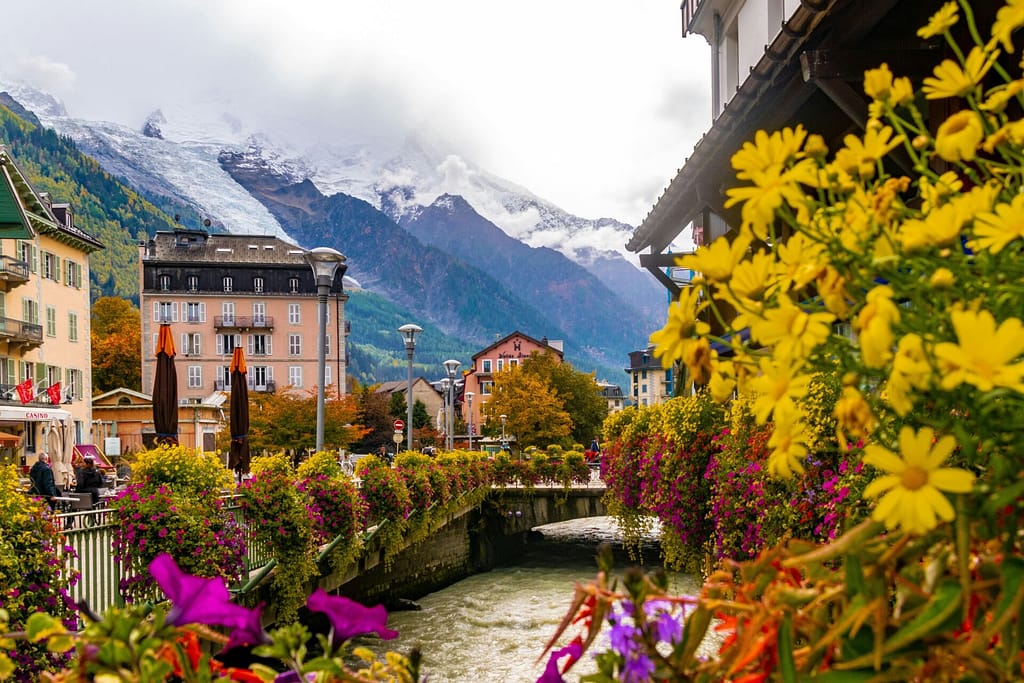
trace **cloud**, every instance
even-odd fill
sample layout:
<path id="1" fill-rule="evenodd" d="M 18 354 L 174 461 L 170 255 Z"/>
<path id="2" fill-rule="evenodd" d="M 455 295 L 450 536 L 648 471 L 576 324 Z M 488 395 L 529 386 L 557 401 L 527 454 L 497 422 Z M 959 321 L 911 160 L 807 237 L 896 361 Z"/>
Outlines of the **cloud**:
<path id="1" fill-rule="evenodd" d="M 11 74 L 14 78 L 31 84 L 40 89 L 60 97 L 65 96 L 73 91 L 76 83 L 76 75 L 70 66 L 65 63 L 52 61 L 42 56 L 20 56 L 15 62 Z"/>

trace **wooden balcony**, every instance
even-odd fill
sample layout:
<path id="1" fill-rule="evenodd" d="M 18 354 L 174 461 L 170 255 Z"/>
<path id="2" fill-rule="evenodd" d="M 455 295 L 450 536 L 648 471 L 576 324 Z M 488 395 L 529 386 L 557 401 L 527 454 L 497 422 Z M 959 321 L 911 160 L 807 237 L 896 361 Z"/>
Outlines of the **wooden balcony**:
<path id="1" fill-rule="evenodd" d="M 12 288 L 25 283 L 30 279 L 29 266 L 26 262 L 15 259 L 10 256 L 0 256 L 0 281 L 6 282 L 8 291 Z"/>
<path id="2" fill-rule="evenodd" d="M 274 320 L 272 316 L 222 316 L 214 316 L 214 327 L 220 329 L 261 329 L 272 330 L 274 326 Z"/>

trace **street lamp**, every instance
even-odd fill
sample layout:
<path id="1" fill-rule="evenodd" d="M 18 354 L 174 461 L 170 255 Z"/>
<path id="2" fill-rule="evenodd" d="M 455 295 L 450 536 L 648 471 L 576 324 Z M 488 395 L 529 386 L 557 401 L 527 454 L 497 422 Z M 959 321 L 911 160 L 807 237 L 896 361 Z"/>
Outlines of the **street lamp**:
<path id="1" fill-rule="evenodd" d="M 455 376 L 460 364 L 458 360 L 450 359 L 443 362 L 449 381 L 449 391 L 448 404 L 450 409 L 447 428 L 448 436 L 448 450 L 453 450 L 454 412 Z"/>
<path id="2" fill-rule="evenodd" d="M 467 409 L 468 418 L 467 423 L 468 447 L 469 452 L 473 450 L 472 442 L 473 432 L 473 424 L 472 401 L 474 396 L 474 392 L 465 392 L 466 399 L 468 408 Z"/>
<path id="3" fill-rule="evenodd" d="M 443 447 L 447 449 L 448 445 L 448 422 L 449 412 L 448 401 L 450 381 L 447 377 L 441 379 L 439 383 L 443 397 L 442 421 L 439 430 L 445 434 Z"/>
<path id="4" fill-rule="evenodd" d="M 398 328 L 404 339 L 408 362 L 407 383 L 407 418 L 406 422 L 407 434 L 407 450 L 411 451 L 413 439 L 412 429 L 413 419 L 413 358 L 415 346 L 415 335 L 423 330 L 417 324 L 407 323 Z"/>
<path id="5" fill-rule="evenodd" d="M 501 413 L 500 418 L 502 426 L 502 450 L 504 451 L 507 446 L 506 431 L 506 427 L 507 415 Z"/>
<path id="6" fill-rule="evenodd" d="M 314 272 L 318 298 L 319 336 L 318 345 L 318 355 L 316 451 L 323 451 L 324 429 L 325 380 L 326 374 L 326 349 L 327 301 L 336 273 L 340 267 L 343 276 L 347 269 L 345 256 L 336 250 L 328 247 L 318 247 L 304 253 L 305 259 Z"/>

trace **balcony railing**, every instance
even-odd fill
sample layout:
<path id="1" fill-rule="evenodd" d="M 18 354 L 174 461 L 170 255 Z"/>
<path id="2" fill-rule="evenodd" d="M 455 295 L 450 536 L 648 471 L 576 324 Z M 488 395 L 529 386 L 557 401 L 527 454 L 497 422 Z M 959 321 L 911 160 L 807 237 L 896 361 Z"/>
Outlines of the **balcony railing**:
<path id="1" fill-rule="evenodd" d="M 254 328 L 263 329 L 273 329 L 274 325 L 274 321 L 272 316 L 222 316 L 214 316 L 214 324 L 215 328 L 235 328 L 250 329 Z"/>
<path id="2" fill-rule="evenodd" d="M 29 278 L 29 266 L 26 262 L 15 259 L 10 256 L 4 255 L 0 257 L 0 280 L 6 281 L 12 285 L 18 285 L 27 282 Z"/>
<path id="3" fill-rule="evenodd" d="M 261 384 L 256 384 L 251 380 L 247 382 L 248 390 L 261 393 L 274 393 L 276 390 L 276 383 L 273 379 Z M 221 391 L 230 392 L 231 388 L 230 382 L 219 380 L 214 381 L 214 391 Z"/>
<path id="4" fill-rule="evenodd" d="M 23 321 L 11 318 L 0 316 L 0 340 L 17 343 L 30 347 L 42 345 L 43 340 L 43 330 L 42 325 Z"/>

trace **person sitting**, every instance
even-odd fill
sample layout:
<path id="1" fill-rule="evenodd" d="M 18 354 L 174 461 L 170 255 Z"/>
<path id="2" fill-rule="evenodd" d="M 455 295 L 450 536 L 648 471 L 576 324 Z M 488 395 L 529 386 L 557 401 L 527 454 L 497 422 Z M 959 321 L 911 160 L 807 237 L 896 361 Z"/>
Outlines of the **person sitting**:
<path id="1" fill-rule="evenodd" d="M 83 461 L 83 466 L 78 472 L 76 477 L 77 481 L 76 492 L 83 493 L 91 493 L 93 507 L 97 505 L 99 501 L 99 490 L 105 487 L 105 482 L 102 474 L 96 466 L 92 457 L 86 456 Z"/>
<path id="2" fill-rule="evenodd" d="M 41 453 L 29 472 L 29 476 L 32 483 L 30 493 L 43 497 L 52 510 L 55 505 L 54 496 L 58 496 L 59 492 L 56 486 L 54 476 L 50 462 L 50 456 L 45 453 Z"/>

